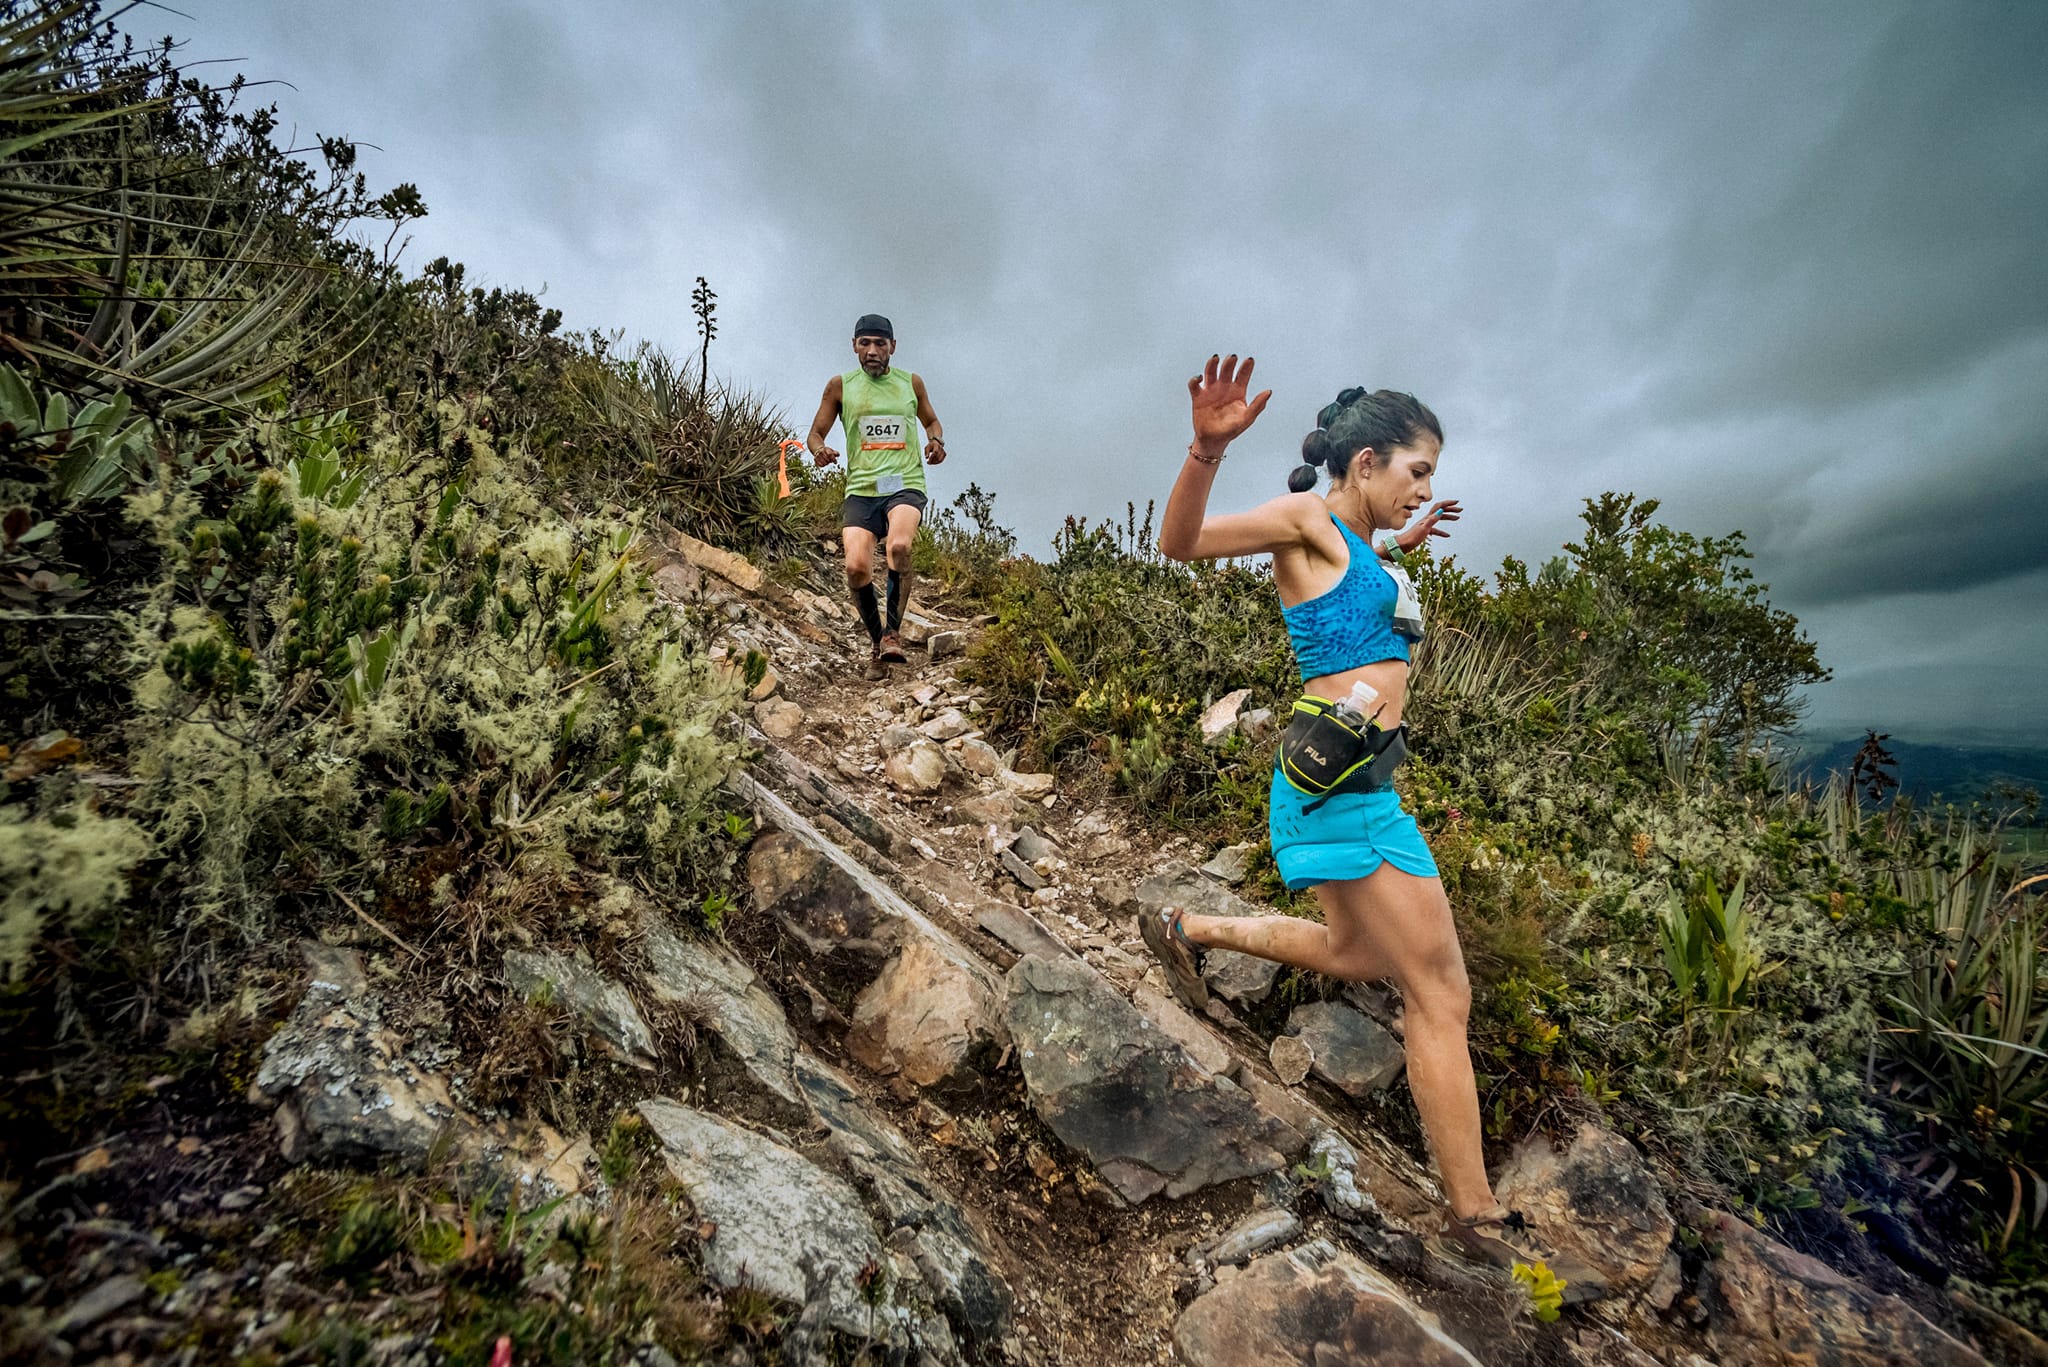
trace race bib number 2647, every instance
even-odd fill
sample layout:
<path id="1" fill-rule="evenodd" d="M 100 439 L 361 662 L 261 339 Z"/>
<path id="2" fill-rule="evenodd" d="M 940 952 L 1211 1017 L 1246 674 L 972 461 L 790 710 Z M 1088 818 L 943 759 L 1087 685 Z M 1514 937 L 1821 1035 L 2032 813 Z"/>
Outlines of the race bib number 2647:
<path id="1" fill-rule="evenodd" d="M 858 420 L 862 451 L 906 449 L 907 419 L 901 415 L 869 415 Z"/>

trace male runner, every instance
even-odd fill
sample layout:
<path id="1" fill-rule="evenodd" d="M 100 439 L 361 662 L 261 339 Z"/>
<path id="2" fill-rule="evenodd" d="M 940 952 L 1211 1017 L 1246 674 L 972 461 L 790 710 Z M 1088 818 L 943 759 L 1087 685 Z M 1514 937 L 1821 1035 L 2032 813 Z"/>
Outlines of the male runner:
<path id="1" fill-rule="evenodd" d="M 844 429 L 848 458 L 842 537 L 846 578 L 873 648 L 864 677 L 874 681 L 887 677 L 887 664 L 907 662 L 900 635 L 902 617 L 912 590 L 911 547 L 927 501 L 923 463 L 940 464 L 945 458 L 942 428 L 920 376 L 890 366 L 897 345 L 889 318 L 867 313 L 855 324 L 853 345 L 859 368 L 829 379 L 805 444 L 820 468 L 840 455 L 823 441 L 836 418 Z M 885 623 L 872 580 L 875 546 L 885 542 L 888 571 Z M 924 435 L 922 462 L 918 428 L 921 423 Z"/>

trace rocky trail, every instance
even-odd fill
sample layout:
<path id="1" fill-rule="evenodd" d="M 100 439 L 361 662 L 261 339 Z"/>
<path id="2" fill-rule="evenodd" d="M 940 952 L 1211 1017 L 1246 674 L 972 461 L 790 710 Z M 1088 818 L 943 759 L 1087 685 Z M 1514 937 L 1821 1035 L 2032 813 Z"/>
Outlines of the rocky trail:
<path id="1" fill-rule="evenodd" d="M 1576 1364 L 1586 1367 L 2044 1362 L 2038 1340 L 1929 1291 L 1909 1301 L 1855 1281 L 1679 1194 L 1622 1136 L 1585 1124 L 1560 1148 L 1539 1135 L 1508 1156 L 1496 1183 L 1558 1249 L 1586 1266 L 1551 1323 L 1514 1280 L 1440 1260 L 1424 1247 L 1440 1206 L 1402 1094 L 1399 1002 L 1374 986 L 1315 1001 L 1270 964 L 1219 952 L 1205 962 L 1211 1007 L 1196 1015 L 1173 998 L 1135 933 L 1134 913 L 1171 902 L 1229 914 L 1271 914 L 1233 892 L 1234 857 L 1161 836 L 1124 808 L 1082 800 L 1050 775 L 1017 772 L 978 727 L 979 700 L 955 670 L 977 624 L 933 608 L 913 623 L 913 663 L 870 685 L 852 614 L 832 596 L 775 583 L 729 552 L 674 536 L 654 577 L 663 598 L 709 611 L 731 668 L 755 651 L 769 662 L 741 721 L 757 756 L 733 794 L 752 822 L 744 902 L 708 937 L 618 884 L 595 899 L 602 952 L 559 937 L 503 954 L 504 982 L 569 1017 L 585 1049 L 609 1061 L 609 1100 L 634 1112 L 687 1201 L 689 1258 L 714 1286 L 759 1288 L 787 1312 L 770 1344 L 723 1349 L 722 1363 L 1304 1364 Z M 410 947 L 367 915 L 353 942 L 306 944 L 291 1017 L 256 1049 L 249 1091 L 277 1127 L 208 1170 L 206 1200 L 228 1211 L 260 1205 L 280 1169 L 310 1162 L 400 1172 L 454 1167 L 558 1218 L 608 1201 L 597 1140 L 494 1111 L 484 1090 L 488 1063 L 461 1054 L 444 1024 L 395 999 L 378 964 Z M 117 1360 L 208 1292 L 205 1272 L 166 1292 L 131 1248 L 48 1306 L 39 1333 L 48 1361 Z M 317 1295 L 288 1261 L 269 1269 L 235 1342 L 246 1353 Z M 434 1362 L 422 1336 L 393 1331 L 363 1361 Z M 1208 727 L 1260 727 L 1236 697 L 1211 710 Z"/>
<path id="2" fill-rule="evenodd" d="M 1541 1136 L 1521 1146 L 1496 1178 L 1503 1197 L 1538 1220 L 1554 1246 L 1587 1269 L 1555 1324 L 1537 1322 L 1523 1287 L 1425 1252 L 1440 1200 L 1427 1167 L 1374 1123 L 1374 1098 L 1402 1074 L 1398 1005 L 1383 988 L 1351 987 L 1338 1000 L 1281 1002 L 1278 966 L 1226 952 L 1205 960 L 1211 1007 L 1198 1017 L 1174 999 L 1135 932 L 1135 912 L 1173 902 L 1220 914 L 1270 914 L 1233 893 L 1242 855 L 1160 838 L 1127 812 L 1074 800 L 1048 775 L 1015 772 L 977 727 L 978 697 L 953 671 L 976 625 L 929 609 L 912 623 L 913 662 L 879 685 L 861 680 L 858 633 L 845 607 L 824 594 L 776 590 L 711 548 L 683 539 L 663 577 L 670 592 L 712 600 L 730 619 L 729 649 L 761 651 L 774 665 L 751 700 L 759 759 L 740 785 L 760 829 L 747 866 L 757 916 L 783 932 L 761 961 L 807 1048 L 838 1063 L 847 1102 L 893 1118 L 908 1150 L 956 1205 L 989 1272 L 986 1317 L 961 1316 L 958 1289 L 922 1254 L 917 1262 L 967 1350 L 1047 1363 L 1665 1363 L 1984 1362 L 1902 1300 L 1853 1283 L 1724 1214 L 1686 1207 L 1682 1224 L 1718 1231 L 1710 1245 L 1687 1249 L 1660 1180 L 1625 1138 L 1585 1124 L 1561 1152 Z M 1205 731 L 1271 725 L 1234 694 L 1209 711 Z"/>

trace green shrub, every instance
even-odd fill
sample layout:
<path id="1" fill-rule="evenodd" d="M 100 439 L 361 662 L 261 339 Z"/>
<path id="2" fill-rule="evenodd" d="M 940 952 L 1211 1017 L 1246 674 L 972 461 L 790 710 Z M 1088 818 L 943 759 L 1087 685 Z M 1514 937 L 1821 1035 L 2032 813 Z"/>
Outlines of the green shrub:
<path id="1" fill-rule="evenodd" d="M 655 611 L 635 558 L 633 527 L 567 523 L 537 502 L 524 458 L 478 422 L 485 410 L 442 404 L 437 448 L 419 450 L 386 418 L 356 450 L 336 448 L 331 429 L 272 433 L 269 440 L 299 446 L 295 481 L 271 469 L 251 480 L 216 512 L 190 493 L 144 492 L 131 501 L 135 518 L 155 531 L 172 570 L 134 626 L 136 659 L 158 664 L 138 675 L 129 751 L 142 787 L 135 806 L 177 861 L 186 916 L 230 915 L 253 932 L 279 891 L 277 878 L 351 881 L 384 868 L 397 842 L 432 835 L 486 851 L 497 863 L 567 873 L 578 863 L 636 862 L 656 884 L 692 886 L 728 859 L 712 795 L 736 757 L 714 725 L 731 698 L 681 618 Z"/>
<path id="2" fill-rule="evenodd" d="M 987 688 L 997 724 L 1011 728 L 1046 763 L 1091 757 L 1122 790 L 1168 819 L 1213 820 L 1222 815 L 1241 826 L 1245 816 L 1223 804 L 1257 792 L 1261 819 L 1266 753 L 1237 739 L 1217 750 L 1204 749 L 1197 724 L 1203 708 L 1229 691 L 1250 687 L 1252 706 L 1281 707 L 1296 683 L 1292 659 L 1268 573 L 1237 564 L 1179 564 L 1158 555 L 1152 544 L 1150 514 L 1141 522 L 1133 508 L 1122 527 L 1069 520 L 1055 540 L 1051 563 L 1018 562 L 1002 575 L 991 606 L 999 618 L 977 644 L 969 665 L 971 676 Z"/>

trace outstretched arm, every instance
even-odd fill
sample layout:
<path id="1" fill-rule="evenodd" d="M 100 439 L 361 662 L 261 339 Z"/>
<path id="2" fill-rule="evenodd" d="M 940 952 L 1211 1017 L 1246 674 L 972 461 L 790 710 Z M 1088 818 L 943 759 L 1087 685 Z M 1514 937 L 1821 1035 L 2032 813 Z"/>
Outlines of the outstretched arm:
<path id="1" fill-rule="evenodd" d="M 1246 398 L 1255 361 L 1248 357 L 1240 367 L 1235 354 L 1223 359 L 1212 355 L 1202 373 L 1189 381 L 1194 438 L 1161 520 L 1158 542 L 1161 553 L 1180 561 L 1258 554 L 1302 543 L 1305 526 L 1298 497 L 1277 498 L 1247 513 L 1210 516 L 1205 509 L 1217 469 L 1229 443 L 1251 426 L 1270 399 L 1270 390 Z"/>
<path id="2" fill-rule="evenodd" d="M 837 459 L 840 454 L 825 444 L 825 437 L 834 422 L 838 420 L 841 411 L 843 388 L 841 376 L 834 375 L 827 383 L 818 409 L 806 439 L 806 446 L 812 455 L 817 466 L 822 467 Z"/>
<path id="3" fill-rule="evenodd" d="M 942 426 L 930 400 L 921 376 L 913 373 L 911 377 L 914 394 L 918 404 L 918 417 L 926 432 L 926 463 L 933 465 L 942 463 L 946 457 Z"/>

